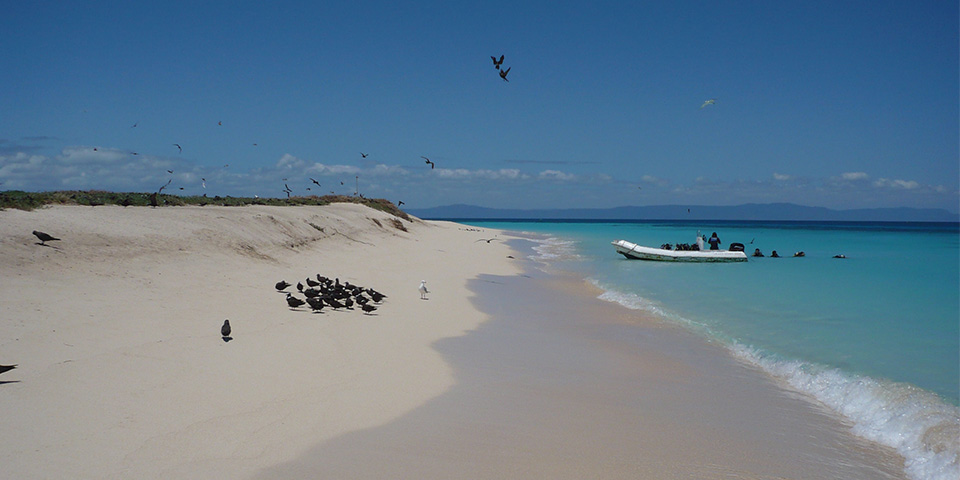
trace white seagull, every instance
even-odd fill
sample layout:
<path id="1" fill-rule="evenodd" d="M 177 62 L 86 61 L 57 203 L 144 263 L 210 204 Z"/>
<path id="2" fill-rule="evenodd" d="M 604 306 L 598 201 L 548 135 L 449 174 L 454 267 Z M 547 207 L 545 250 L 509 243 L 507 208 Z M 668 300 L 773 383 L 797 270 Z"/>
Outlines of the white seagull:
<path id="1" fill-rule="evenodd" d="M 427 289 L 425 280 L 422 280 L 420 284 L 419 289 L 421 295 L 421 299 L 426 299 L 426 294 L 429 293 L 428 289 Z"/>
<path id="2" fill-rule="evenodd" d="M 712 105 L 716 103 L 716 99 L 714 97 L 713 99 L 709 99 L 704 102 L 701 106 L 700 109 L 704 108 L 709 105 Z"/>

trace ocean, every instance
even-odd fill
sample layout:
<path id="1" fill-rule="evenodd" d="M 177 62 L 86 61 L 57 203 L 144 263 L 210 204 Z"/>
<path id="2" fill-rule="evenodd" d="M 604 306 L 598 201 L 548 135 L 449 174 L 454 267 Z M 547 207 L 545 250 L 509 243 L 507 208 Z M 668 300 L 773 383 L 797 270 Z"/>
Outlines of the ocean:
<path id="1" fill-rule="evenodd" d="M 957 224 L 800 222 L 586 221 L 483 221 L 456 219 L 465 224 L 532 234 L 536 245 L 530 256 L 552 268 L 577 273 L 604 291 L 600 298 L 646 312 L 699 333 L 709 342 L 721 342 L 736 358 L 763 369 L 781 382 L 846 418 L 855 435 L 892 447 L 905 457 L 905 472 L 913 479 L 960 479 L 960 228 Z M 749 255 L 757 248 L 766 256 L 743 263 L 688 264 L 628 260 L 615 252 L 610 242 L 621 238 L 644 246 L 695 242 L 697 232 L 708 237 L 716 231 L 725 249 L 731 242 L 743 243 Z M 769 257 L 775 249 L 781 258 Z"/>

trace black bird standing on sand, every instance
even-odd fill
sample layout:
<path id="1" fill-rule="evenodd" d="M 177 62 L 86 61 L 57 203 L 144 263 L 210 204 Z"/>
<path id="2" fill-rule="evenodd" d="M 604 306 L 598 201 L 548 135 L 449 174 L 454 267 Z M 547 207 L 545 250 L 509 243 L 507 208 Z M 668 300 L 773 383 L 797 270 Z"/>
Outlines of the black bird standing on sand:
<path id="1" fill-rule="evenodd" d="M 288 292 L 286 298 L 288 305 L 292 308 L 297 308 L 305 304 L 305 301 L 302 300 L 293 296 Z"/>
<path id="2" fill-rule="evenodd" d="M 13 365 L 0 365 L 0 374 L 1 374 L 16 368 L 18 366 L 15 364 Z"/>
<path id="3" fill-rule="evenodd" d="M 226 319 L 223 324 L 221 328 L 221 333 L 222 337 L 229 337 L 231 333 L 231 327 L 228 319 Z"/>
<path id="4" fill-rule="evenodd" d="M 317 312 L 321 311 L 324 307 L 324 303 L 322 299 L 318 297 L 308 297 L 306 300 L 309 305 L 311 309 Z"/>
<path id="5" fill-rule="evenodd" d="M 60 239 L 52 236 L 46 233 L 34 230 L 32 233 L 41 241 L 40 245 L 45 245 L 45 241 L 60 241 Z"/>
<path id="6" fill-rule="evenodd" d="M 277 282 L 275 286 L 278 291 L 281 291 L 289 287 L 290 285 L 292 285 L 285 281 L 279 281 L 281 282 Z"/>
<path id="7" fill-rule="evenodd" d="M 368 303 L 365 303 L 361 305 L 362 310 L 367 314 L 371 313 L 377 309 L 378 308 Z"/>

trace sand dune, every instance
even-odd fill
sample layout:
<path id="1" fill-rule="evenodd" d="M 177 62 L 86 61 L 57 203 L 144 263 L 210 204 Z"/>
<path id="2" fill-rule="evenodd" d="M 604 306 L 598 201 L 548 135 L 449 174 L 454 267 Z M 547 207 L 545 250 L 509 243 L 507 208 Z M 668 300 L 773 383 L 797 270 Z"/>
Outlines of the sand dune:
<path id="1" fill-rule="evenodd" d="M 452 223 L 403 220 L 361 205 L 337 204 L 323 207 L 210 207 L 144 208 L 55 206 L 33 211 L 0 210 L 0 364 L 20 364 L 0 385 L 0 463 L 7 478 L 237 478 L 266 466 L 293 459 L 313 445 L 341 434 L 390 422 L 452 387 L 452 372 L 431 345 L 439 339 L 458 336 L 477 327 L 486 317 L 471 305 L 467 281 L 479 274 L 510 275 L 518 272 L 503 242 L 475 242 L 500 232 L 473 232 Z M 290 310 L 272 285 L 283 278 L 293 284 L 317 273 L 373 288 L 389 295 L 374 315 L 326 309 L 320 314 Z M 63 240 L 39 246 L 31 232 L 39 229 Z M 233 341 L 225 344 L 218 334 L 224 319 L 231 320 Z M 431 290 L 429 300 L 421 300 L 417 287 L 426 279 Z"/>

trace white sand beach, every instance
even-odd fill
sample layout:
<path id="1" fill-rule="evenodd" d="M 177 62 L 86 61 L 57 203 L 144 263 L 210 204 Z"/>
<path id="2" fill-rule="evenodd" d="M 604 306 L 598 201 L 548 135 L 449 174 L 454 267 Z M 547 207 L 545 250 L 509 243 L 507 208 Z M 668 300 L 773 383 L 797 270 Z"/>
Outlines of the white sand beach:
<path id="1" fill-rule="evenodd" d="M 322 207 L 210 207 L 142 208 L 55 206 L 32 211 L 0 210 L 0 364 L 19 364 L 18 368 L 3 375 L 0 386 L 0 459 L 6 478 L 238 478 L 259 468 L 293 458 L 307 447 L 345 432 L 385 423 L 448 389 L 453 383 L 450 368 L 430 346 L 434 341 L 475 329 L 485 317 L 470 304 L 466 281 L 480 273 L 516 273 L 504 242 L 475 242 L 498 232 L 473 232 L 453 223 L 408 221 L 356 204 L 336 204 Z M 292 311 L 273 285 L 282 278 L 293 284 L 319 274 L 375 289 L 389 296 L 371 316 L 356 310 Z M 31 231 L 40 230 L 62 239 L 40 247 Z M 231 320 L 233 341 L 223 343 L 219 332 L 224 319 Z M 417 287 L 423 279 L 432 293 L 422 301 Z"/>
<path id="2" fill-rule="evenodd" d="M 505 232 L 437 221 L 405 220 L 353 203 L 318 207 L 48 207 L 34 211 L 0 210 L 0 363 L 20 365 L 0 377 L 0 464 L 6 478 L 836 478 L 902 478 L 902 457 L 854 438 L 831 416 L 695 337 L 646 320 L 592 296 L 576 279 L 526 274 L 529 264 L 507 245 Z M 317 274 L 376 289 L 388 296 L 375 312 L 290 309 L 273 284 L 282 279 L 294 284 Z M 823 450 L 841 452 L 830 465 L 809 464 Z M 31 232 L 41 230 L 61 239 L 41 247 Z M 219 328 L 229 318 L 233 341 L 223 342 Z M 417 289 L 423 279 L 431 291 L 424 301 Z"/>

